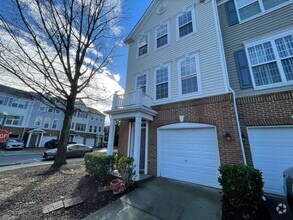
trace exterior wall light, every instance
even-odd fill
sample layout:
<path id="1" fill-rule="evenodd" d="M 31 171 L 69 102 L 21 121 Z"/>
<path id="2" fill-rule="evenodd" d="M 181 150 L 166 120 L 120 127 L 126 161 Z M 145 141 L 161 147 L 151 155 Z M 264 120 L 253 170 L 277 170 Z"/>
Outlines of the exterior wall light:
<path id="1" fill-rule="evenodd" d="M 225 137 L 226 140 L 229 141 L 233 138 L 232 137 L 229 132 L 226 132 Z"/>
<path id="2" fill-rule="evenodd" d="M 184 121 L 184 115 L 180 115 L 179 117 L 179 121 L 182 122 Z"/>

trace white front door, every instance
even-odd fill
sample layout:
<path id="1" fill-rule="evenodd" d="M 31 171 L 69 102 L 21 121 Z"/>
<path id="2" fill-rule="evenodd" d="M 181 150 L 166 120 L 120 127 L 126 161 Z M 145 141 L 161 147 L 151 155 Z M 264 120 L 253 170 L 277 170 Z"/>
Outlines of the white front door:
<path id="1" fill-rule="evenodd" d="M 158 176 L 160 176 L 208 186 L 219 188 L 218 177 L 219 177 L 219 173 L 218 169 L 220 165 L 219 153 L 217 139 L 216 129 L 213 127 L 208 127 L 206 128 L 196 128 L 174 129 L 159 129 L 158 134 L 158 154 L 159 159 L 158 164 Z"/>
<path id="2" fill-rule="evenodd" d="M 270 193 L 284 195 L 283 186 L 283 171 L 293 166 L 293 127 L 279 126 L 273 127 L 249 127 L 247 128 L 253 163 L 254 167 L 261 170 L 263 178 L 264 184 L 264 191 Z"/>

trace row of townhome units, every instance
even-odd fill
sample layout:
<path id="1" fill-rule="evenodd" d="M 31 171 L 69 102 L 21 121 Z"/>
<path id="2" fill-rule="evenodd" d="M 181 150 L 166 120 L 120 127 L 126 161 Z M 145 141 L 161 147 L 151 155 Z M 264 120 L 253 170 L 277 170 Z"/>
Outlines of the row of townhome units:
<path id="1" fill-rule="evenodd" d="M 219 188 L 218 178 L 219 174 L 218 169 L 221 164 L 245 164 L 259 168 L 263 172 L 264 192 L 283 195 L 283 171 L 293 165 L 293 0 L 268 1 L 264 0 L 188 0 L 181 1 L 167 0 L 153 0 L 149 7 L 125 40 L 128 50 L 128 63 L 125 94 L 121 95 L 114 94 L 112 109 L 106 112 L 110 115 L 110 128 L 108 146 L 108 154 L 112 154 L 116 120 L 121 122 L 118 154 L 135 157 L 136 173 L 158 176 Z"/>
<path id="2" fill-rule="evenodd" d="M 52 139 L 59 139 L 64 119 L 64 115 L 61 111 L 49 104 L 45 104 L 37 94 L 17 89 L 2 85 L 0 85 L 0 123 L 1 127 L 9 132 L 11 138 L 21 138 L 25 143 L 25 147 L 43 147 L 46 142 Z M 77 103 L 77 110 L 74 115 L 71 124 L 69 139 L 70 142 L 82 143 L 91 146 L 96 146 L 104 140 L 104 131 L 105 115 L 93 108 L 88 107 L 82 102 Z M 60 102 L 56 99 L 57 104 Z"/>

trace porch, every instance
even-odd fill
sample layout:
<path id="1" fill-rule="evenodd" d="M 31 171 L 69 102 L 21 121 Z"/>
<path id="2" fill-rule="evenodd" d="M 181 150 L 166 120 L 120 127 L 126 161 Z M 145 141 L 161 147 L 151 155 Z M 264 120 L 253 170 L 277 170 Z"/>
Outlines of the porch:
<path id="1" fill-rule="evenodd" d="M 106 112 L 110 117 L 110 124 L 108 141 L 107 150 L 107 154 L 112 156 L 113 152 L 115 132 L 115 126 L 117 121 L 123 121 L 128 123 L 127 153 L 128 154 L 124 156 L 132 157 L 134 158 L 136 178 L 136 181 L 140 179 L 141 174 L 148 174 L 148 125 L 149 121 L 153 121 L 153 117 L 158 113 L 150 107 L 152 102 L 152 98 L 143 92 L 142 89 L 138 89 L 134 92 L 127 93 L 122 95 L 114 94 L 112 106 L 112 109 Z"/>

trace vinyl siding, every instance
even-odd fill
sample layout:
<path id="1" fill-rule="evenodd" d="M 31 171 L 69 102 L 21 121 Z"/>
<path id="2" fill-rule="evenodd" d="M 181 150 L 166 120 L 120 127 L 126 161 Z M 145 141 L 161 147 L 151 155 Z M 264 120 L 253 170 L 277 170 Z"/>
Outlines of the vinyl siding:
<path id="1" fill-rule="evenodd" d="M 282 32 L 282 30 L 288 30 L 293 29 L 293 4 L 288 5 L 250 20 L 241 24 L 237 24 L 229 27 L 227 21 L 226 13 L 225 8 L 225 4 L 221 4 L 218 8 L 223 40 L 226 59 L 229 79 L 231 87 L 235 90 L 237 97 L 249 96 L 254 95 L 263 94 L 281 91 L 292 90 L 293 86 L 282 86 L 273 88 L 258 90 L 254 90 L 253 88 L 247 89 L 240 89 L 238 74 L 236 69 L 236 65 L 234 57 L 234 52 L 244 48 L 243 44 L 248 41 L 258 40 L 274 34 Z"/>
<path id="2" fill-rule="evenodd" d="M 182 1 L 170 1 L 164 0 L 156 7 L 138 32 L 132 37 L 134 41 L 129 47 L 129 52 L 128 67 L 125 91 L 130 92 L 135 90 L 135 84 L 136 74 L 148 71 L 148 80 L 147 93 L 154 98 L 154 69 L 163 64 L 169 63 L 171 71 L 171 101 L 177 101 L 182 99 L 179 96 L 178 73 L 178 60 L 184 57 L 195 53 L 199 56 L 202 93 L 188 98 L 191 99 L 225 93 L 225 87 L 222 70 L 214 19 L 213 10 L 211 2 L 201 3 L 190 0 Z M 177 41 L 176 22 L 176 16 L 186 8 L 184 7 L 195 6 L 195 20 L 196 32 Z M 170 44 L 161 49 L 155 50 L 155 27 L 164 21 L 169 21 L 170 27 Z M 137 54 L 138 46 L 137 41 L 141 33 L 150 33 L 150 37 L 149 54 L 143 57 L 137 58 Z M 167 7 L 166 11 L 161 15 L 157 15 L 156 10 L 164 3 Z"/>

